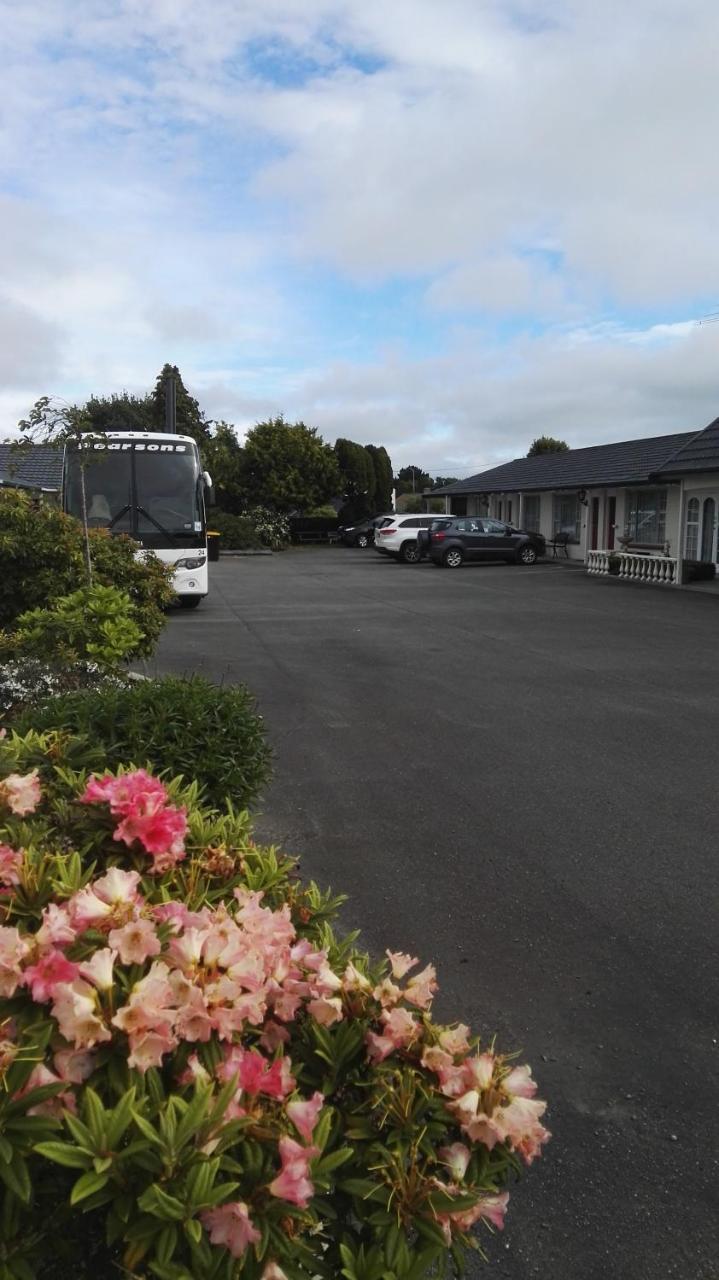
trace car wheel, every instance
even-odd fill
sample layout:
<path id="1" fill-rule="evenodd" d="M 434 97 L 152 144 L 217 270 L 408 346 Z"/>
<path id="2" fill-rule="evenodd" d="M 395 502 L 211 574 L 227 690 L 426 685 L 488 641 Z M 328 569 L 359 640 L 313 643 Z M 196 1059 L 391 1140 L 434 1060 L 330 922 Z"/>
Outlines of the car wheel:
<path id="1" fill-rule="evenodd" d="M 179 596 L 179 602 L 182 608 L 187 609 L 193 609 L 198 607 L 202 598 L 201 596 L 186 596 Z"/>
<path id="2" fill-rule="evenodd" d="M 537 559 L 537 553 L 535 548 L 530 544 L 526 544 L 520 548 L 517 557 L 518 562 L 527 565 L 534 565 Z"/>
<path id="3" fill-rule="evenodd" d="M 458 547 L 454 547 L 448 549 L 444 554 L 442 563 L 445 567 L 452 568 L 458 568 L 463 564 L 464 557 L 463 551 Z"/>
<path id="4" fill-rule="evenodd" d="M 416 541 L 407 541 L 402 544 L 400 551 L 400 560 L 405 563 L 417 563 L 421 560 L 421 555 L 419 547 Z"/>
<path id="5" fill-rule="evenodd" d="M 356 540 L 356 546 L 365 549 L 369 544 L 368 534 L 363 533 L 359 534 Z"/>

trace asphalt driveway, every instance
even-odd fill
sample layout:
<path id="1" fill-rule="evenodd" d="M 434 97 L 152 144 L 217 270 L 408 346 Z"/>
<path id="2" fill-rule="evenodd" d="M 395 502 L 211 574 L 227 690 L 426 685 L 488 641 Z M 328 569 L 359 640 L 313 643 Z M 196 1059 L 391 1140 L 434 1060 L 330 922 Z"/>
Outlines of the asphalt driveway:
<path id="1" fill-rule="evenodd" d="M 493 1266 L 470 1271 L 515 1280 L 718 1280 L 717 1084 L 717 819 L 719 800 L 719 598 L 589 578 L 565 566 L 476 566 L 454 572 L 388 562 L 373 552 L 305 548 L 269 558 L 224 559 L 212 568 L 211 595 L 196 613 L 173 613 L 160 646 L 157 668 L 247 682 L 257 695 L 276 754 L 274 782 L 265 797 L 259 833 L 301 856 L 303 873 L 351 894 L 344 922 L 362 928 L 367 948 L 408 950 L 436 963 L 441 986 L 437 1013 L 469 1022 L 530 1060 L 549 1104 L 553 1141 L 513 1195 L 505 1233 L 487 1241 Z"/>

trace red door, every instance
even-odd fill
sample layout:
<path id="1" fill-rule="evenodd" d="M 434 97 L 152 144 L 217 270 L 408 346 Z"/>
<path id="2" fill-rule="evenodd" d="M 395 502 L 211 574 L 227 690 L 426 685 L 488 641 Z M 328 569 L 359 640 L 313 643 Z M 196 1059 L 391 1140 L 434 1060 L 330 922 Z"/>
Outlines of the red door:
<path id="1" fill-rule="evenodd" d="M 598 549 L 599 517 L 600 500 L 597 496 L 592 499 L 591 516 L 591 537 L 590 548 L 594 550 Z"/>
<path id="2" fill-rule="evenodd" d="M 616 502 L 616 497 L 613 496 L 608 498 L 607 507 L 607 550 L 613 550 L 615 545 Z"/>

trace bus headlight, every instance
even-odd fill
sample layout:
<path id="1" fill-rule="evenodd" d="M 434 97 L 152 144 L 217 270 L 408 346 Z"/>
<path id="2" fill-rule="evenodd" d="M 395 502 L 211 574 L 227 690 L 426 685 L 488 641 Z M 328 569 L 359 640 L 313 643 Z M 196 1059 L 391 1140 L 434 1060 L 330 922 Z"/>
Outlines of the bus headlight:
<path id="1" fill-rule="evenodd" d="M 205 563 L 206 557 L 203 556 L 193 558 L 187 557 L 178 559 L 174 563 L 174 568 L 181 568 L 193 570 L 202 567 Z"/>

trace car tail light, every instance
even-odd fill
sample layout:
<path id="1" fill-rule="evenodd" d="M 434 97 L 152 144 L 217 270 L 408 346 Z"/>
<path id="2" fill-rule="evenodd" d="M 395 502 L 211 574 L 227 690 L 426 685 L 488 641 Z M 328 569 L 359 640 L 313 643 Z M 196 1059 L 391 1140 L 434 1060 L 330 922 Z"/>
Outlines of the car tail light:
<path id="1" fill-rule="evenodd" d="M 390 534 L 395 532 L 395 530 L 392 526 L 388 528 L 382 528 L 377 531 L 381 536 L 384 535 Z"/>
<path id="2" fill-rule="evenodd" d="M 446 536 L 444 532 L 434 532 L 431 534 L 432 540 L 439 541 L 444 540 L 445 536 Z"/>

